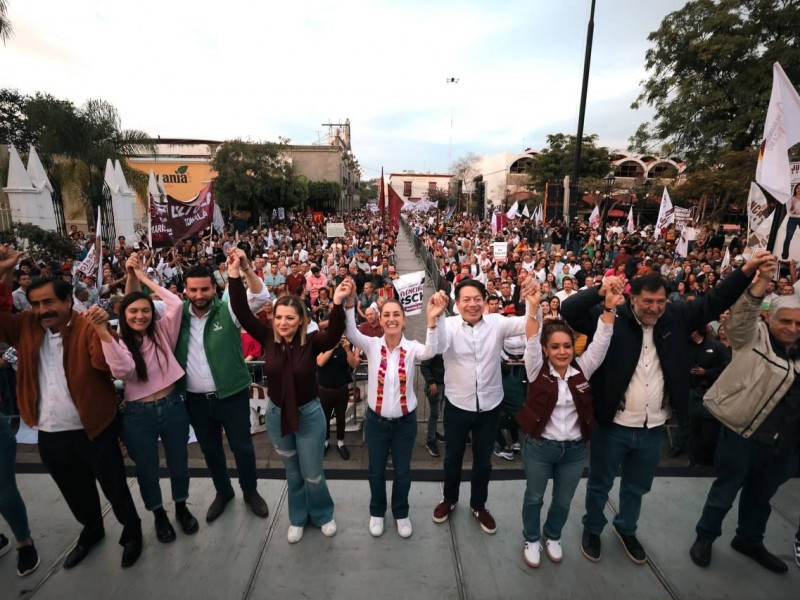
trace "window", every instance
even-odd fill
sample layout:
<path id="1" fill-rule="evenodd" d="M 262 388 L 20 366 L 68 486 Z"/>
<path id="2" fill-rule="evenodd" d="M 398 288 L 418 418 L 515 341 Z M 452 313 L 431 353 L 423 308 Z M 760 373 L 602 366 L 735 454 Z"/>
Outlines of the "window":
<path id="1" fill-rule="evenodd" d="M 433 195 L 436 194 L 437 190 L 437 185 L 435 181 L 432 181 L 428 183 L 428 191 L 429 195 Z"/>
<path id="2" fill-rule="evenodd" d="M 403 188 L 404 189 L 403 194 L 405 196 L 410 197 L 412 193 L 412 182 L 410 181 L 404 181 Z"/>

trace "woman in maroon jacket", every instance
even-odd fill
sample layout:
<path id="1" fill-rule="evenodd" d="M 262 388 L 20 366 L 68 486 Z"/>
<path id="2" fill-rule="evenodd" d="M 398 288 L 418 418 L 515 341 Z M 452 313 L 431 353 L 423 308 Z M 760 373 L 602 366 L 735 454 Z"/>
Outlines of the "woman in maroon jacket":
<path id="1" fill-rule="evenodd" d="M 308 523 L 321 528 L 323 535 L 334 536 L 338 528 L 333 518 L 334 506 L 323 472 L 323 454 L 326 424 L 319 398 L 316 374 L 316 360 L 318 355 L 335 347 L 344 333 L 345 319 L 342 303 L 350 294 L 351 281 L 346 280 L 335 289 L 327 330 L 306 334 L 307 316 L 304 306 L 295 295 L 283 296 L 275 302 L 272 325 L 263 324 L 249 311 L 244 286 L 240 277 L 239 257 L 233 251 L 228 258 L 229 288 L 231 307 L 244 329 L 262 345 L 269 400 L 265 422 L 266 428 L 286 470 L 290 527 L 287 535 L 289 543 L 297 543 L 302 537 L 304 528 Z"/>
<path id="2" fill-rule="evenodd" d="M 576 359 L 574 349 L 574 331 L 561 319 L 547 320 L 540 328 L 539 315 L 535 317 L 541 294 L 537 284 L 534 294 L 527 297 L 529 318 L 526 328 L 527 343 L 524 355 L 529 384 L 527 402 L 515 417 L 526 434 L 523 449 L 523 461 L 527 482 L 523 503 L 524 560 L 531 567 L 538 567 L 543 548 L 552 562 L 561 562 L 563 555 L 561 544 L 561 532 L 567 519 L 572 498 L 583 471 L 586 454 L 586 444 L 594 425 L 591 389 L 588 380 L 604 359 L 612 336 L 617 305 L 623 301 L 621 290 L 608 290 L 605 296 L 605 310 L 600 318 L 594 339 L 584 354 Z M 543 547 L 540 514 L 549 477 L 553 478 L 553 497 L 543 529 L 545 542 Z"/>

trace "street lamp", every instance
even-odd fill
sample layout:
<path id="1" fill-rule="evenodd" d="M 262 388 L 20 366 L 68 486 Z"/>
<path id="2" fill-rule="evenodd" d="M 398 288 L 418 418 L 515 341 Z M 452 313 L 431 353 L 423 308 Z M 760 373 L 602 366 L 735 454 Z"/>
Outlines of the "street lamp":
<path id="1" fill-rule="evenodd" d="M 608 205 L 615 182 L 615 177 L 613 172 L 609 172 L 608 175 L 603 178 L 604 192 L 602 215 L 601 236 L 600 251 L 601 249 L 601 264 L 605 269 L 605 246 L 607 242 L 606 236 L 607 232 L 607 221 L 610 208 Z"/>

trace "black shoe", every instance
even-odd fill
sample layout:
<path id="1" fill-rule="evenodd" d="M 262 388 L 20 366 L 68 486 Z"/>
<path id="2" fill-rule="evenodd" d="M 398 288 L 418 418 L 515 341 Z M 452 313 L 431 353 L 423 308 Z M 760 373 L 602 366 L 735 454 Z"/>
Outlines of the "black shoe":
<path id="1" fill-rule="evenodd" d="M 269 514 L 268 506 L 264 499 L 259 494 L 256 490 L 243 493 L 245 503 L 249 506 L 252 512 L 256 515 L 262 518 L 266 518 Z"/>
<path id="2" fill-rule="evenodd" d="M 437 442 L 445 443 L 445 437 L 444 435 L 437 432 L 436 431 L 435 438 Z"/>
<path id="3" fill-rule="evenodd" d="M 593 562 L 599 562 L 601 555 L 601 541 L 600 536 L 592 533 L 585 529 L 584 528 L 581 544 L 581 551 L 585 558 Z"/>
<path id="4" fill-rule="evenodd" d="M 346 446 L 342 445 L 343 446 L 337 446 L 338 451 L 342 459 L 346 461 L 350 459 L 350 455 L 349 451 Z"/>
<path id="5" fill-rule="evenodd" d="M 440 455 L 437 442 L 436 440 L 426 442 L 425 447 L 431 456 L 435 457 L 439 457 Z"/>
<path id="6" fill-rule="evenodd" d="M 695 564 L 701 567 L 709 567 L 711 560 L 713 540 L 699 536 L 697 536 L 696 540 L 690 550 L 690 558 Z"/>
<path id="7" fill-rule="evenodd" d="M 88 555 L 92 546 L 83 543 L 79 541 L 67 556 L 63 564 L 64 569 L 72 569 L 85 559 Z"/>
<path id="8" fill-rule="evenodd" d="M 225 495 L 217 493 L 215 498 L 209 507 L 206 517 L 207 523 L 210 523 L 217 519 L 224 511 L 229 502 L 233 499 L 234 495 L 235 494 Z"/>
<path id="9" fill-rule="evenodd" d="M 0 533 L 0 556 L 7 554 L 12 549 L 12 545 L 9 539 L 4 535 Z"/>
<path id="10" fill-rule="evenodd" d="M 189 510 L 184 503 L 176 505 L 176 518 L 184 534 L 190 535 L 196 533 L 199 529 L 199 524 L 197 520 Z"/>
<path id="11" fill-rule="evenodd" d="M 31 544 L 18 548 L 17 567 L 17 572 L 18 576 L 23 577 L 31 573 L 37 569 L 40 563 L 40 558 L 32 541 Z"/>
<path id="12" fill-rule="evenodd" d="M 170 543 L 176 540 L 176 533 L 166 513 L 163 508 L 161 508 L 154 511 L 155 527 L 158 541 L 162 543 Z"/>
<path id="13" fill-rule="evenodd" d="M 141 554 L 142 548 L 142 540 L 141 536 L 135 536 L 123 545 L 123 553 L 121 563 L 121 568 L 128 568 L 134 565 L 137 561 Z"/>
<path id="14" fill-rule="evenodd" d="M 667 453 L 669 457 L 674 458 L 675 458 L 684 454 L 685 454 L 685 449 L 678 447 L 673 447 L 669 449 L 668 453 Z"/>
<path id="15" fill-rule="evenodd" d="M 614 531 L 621 542 L 629 558 L 636 564 L 643 564 L 646 562 L 647 558 L 646 552 L 638 540 L 635 535 L 624 535 L 614 524 Z"/>
<path id="16" fill-rule="evenodd" d="M 788 571 L 788 567 L 786 563 L 768 551 L 762 543 L 755 544 L 744 541 L 739 536 L 735 536 L 731 542 L 731 547 L 735 550 L 751 558 L 766 569 L 776 573 L 784 573 Z"/>

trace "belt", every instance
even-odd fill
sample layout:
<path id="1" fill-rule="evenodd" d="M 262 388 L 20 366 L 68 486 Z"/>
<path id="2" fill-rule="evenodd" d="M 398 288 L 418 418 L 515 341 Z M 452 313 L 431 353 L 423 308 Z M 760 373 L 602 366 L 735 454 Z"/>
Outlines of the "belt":
<path id="1" fill-rule="evenodd" d="M 187 390 L 187 397 L 191 396 L 200 398 L 204 398 L 210 400 L 217 399 L 218 395 L 216 391 L 203 393 L 189 392 Z"/>
<path id="2" fill-rule="evenodd" d="M 406 418 L 415 414 L 416 408 L 410 411 L 405 415 L 399 417 L 393 418 L 388 418 L 381 415 L 374 411 L 371 407 L 367 407 L 367 412 L 380 421 L 391 422 L 397 421 L 401 419 Z"/>

